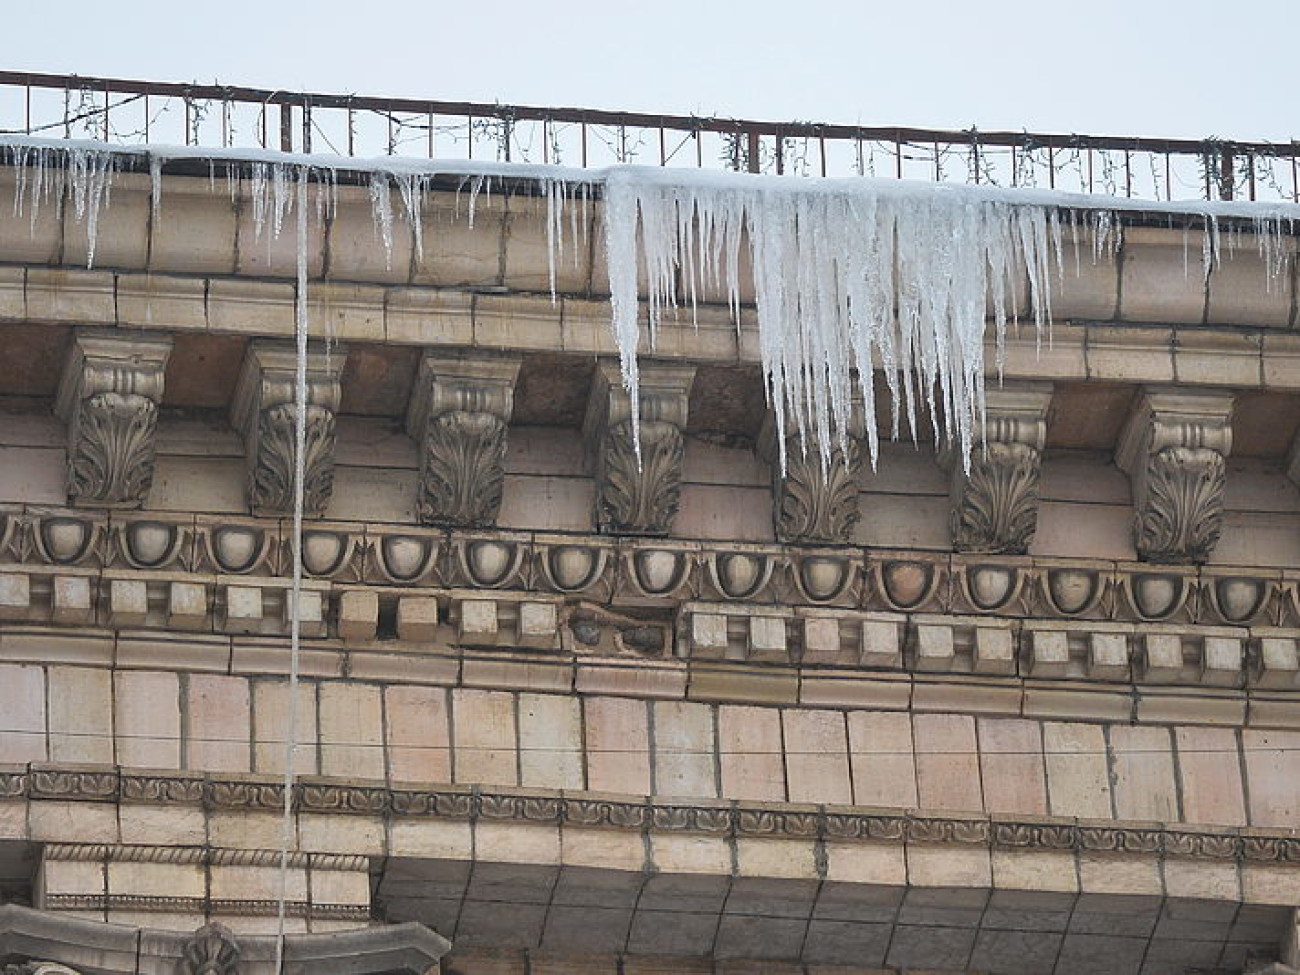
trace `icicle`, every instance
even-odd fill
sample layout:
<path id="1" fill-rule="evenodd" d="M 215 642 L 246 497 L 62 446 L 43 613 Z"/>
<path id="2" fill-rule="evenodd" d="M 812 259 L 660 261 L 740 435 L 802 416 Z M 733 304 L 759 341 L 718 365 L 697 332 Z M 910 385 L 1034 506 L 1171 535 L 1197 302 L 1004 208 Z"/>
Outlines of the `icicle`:
<path id="1" fill-rule="evenodd" d="M 282 833 L 279 863 L 280 876 L 275 968 L 277 974 L 283 970 L 288 882 L 288 858 L 293 838 L 292 800 L 296 755 L 296 731 L 300 664 L 301 602 L 303 574 L 302 553 L 306 466 L 306 426 L 308 399 L 307 370 L 308 335 L 309 331 L 307 293 L 308 263 L 308 166 L 299 166 L 296 173 L 296 274 L 295 329 L 296 343 L 293 514 L 291 544 L 292 573 L 290 595 L 291 600 L 288 723 L 285 747 L 283 787 Z"/>

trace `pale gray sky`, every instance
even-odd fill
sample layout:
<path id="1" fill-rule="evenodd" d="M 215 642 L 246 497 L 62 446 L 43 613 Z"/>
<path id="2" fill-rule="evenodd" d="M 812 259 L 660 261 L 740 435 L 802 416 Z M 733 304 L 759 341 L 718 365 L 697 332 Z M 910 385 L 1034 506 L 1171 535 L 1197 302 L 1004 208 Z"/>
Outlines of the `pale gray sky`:
<path id="1" fill-rule="evenodd" d="M 797 120 L 946 127 L 1283 140 L 1300 135 L 1296 112 L 1300 0 L 1089 0 L 1075 4 L 1049 0 L 889 0 L 731 0 L 520 0 L 275 3 L 268 0 L 220 0 L 216 3 L 50 1 L 10 5 L 5 14 L 7 68 L 376 94 Z"/>

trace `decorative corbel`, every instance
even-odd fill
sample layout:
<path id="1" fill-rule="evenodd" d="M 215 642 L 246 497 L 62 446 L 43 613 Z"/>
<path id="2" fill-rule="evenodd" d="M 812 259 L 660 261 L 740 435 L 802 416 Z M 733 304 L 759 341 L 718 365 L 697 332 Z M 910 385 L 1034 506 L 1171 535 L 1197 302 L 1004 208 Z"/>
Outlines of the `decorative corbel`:
<path id="1" fill-rule="evenodd" d="M 1221 534 L 1227 457 L 1231 450 L 1233 394 L 1226 391 L 1180 391 L 1148 388 L 1142 392 L 1118 442 L 1115 463 L 1130 476 L 1135 506 L 1134 538 L 1137 552 L 1141 560 L 1158 563 L 1205 563 L 1209 558 Z"/>
<path id="2" fill-rule="evenodd" d="M 773 522 L 777 538 L 784 543 L 834 545 L 851 543 L 860 517 L 859 499 L 864 462 L 861 444 L 865 429 L 861 402 L 855 398 L 845 441 L 831 443 L 824 452 L 817 434 L 810 429 L 801 436 L 787 420 L 784 432 L 784 473 L 775 415 L 768 410 L 757 443 L 759 456 L 771 467 L 773 488 Z"/>
<path id="3" fill-rule="evenodd" d="M 293 512 L 296 428 L 296 350 L 291 342 L 253 341 L 246 354 L 232 404 L 232 423 L 244 439 L 247 462 L 247 499 L 254 515 L 283 516 Z M 313 346 L 307 354 L 304 513 L 311 518 L 323 515 L 332 495 L 335 446 L 335 415 L 341 399 L 340 376 L 347 350 L 338 345 L 328 351 Z"/>
<path id="4" fill-rule="evenodd" d="M 1025 555 L 1036 530 L 1041 461 L 1046 435 L 1046 418 L 1052 395 L 1052 384 L 1027 383 L 987 388 L 985 395 L 985 419 L 982 431 L 972 446 L 968 470 L 964 469 L 959 451 L 950 445 L 939 452 L 939 462 L 949 475 L 951 508 L 950 524 L 954 550 L 965 553 Z"/>
<path id="5" fill-rule="evenodd" d="M 212 922 L 199 928 L 183 945 L 180 967 L 183 975 L 236 975 L 239 969 L 240 947 L 230 930 L 220 923 Z"/>
<path id="6" fill-rule="evenodd" d="M 508 426 L 513 407 L 514 386 L 521 362 L 517 359 L 426 352 L 420 363 L 406 418 L 406 427 L 420 450 L 421 468 L 417 502 L 418 519 L 425 524 L 461 527 L 493 527 L 501 505 Z"/>
<path id="7" fill-rule="evenodd" d="M 598 364 L 584 425 L 584 437 L 590 464 L 596 476 L 595 520 L 599 531 L 619 534 L 668 535 L 680 503 L 680 482 L 689 394 L 695 367 L 649 363 L 640 364 L 639 399 L 639 463 L 637 453 L 631 403 L 616 363 L 602 360 Z"/>
<path id="8" fill-rule="evenodd" d="M 55 413 L 68 425 L 67 492 L 71 505 L 134 509 L 144 505 L 154 474 L 158 406 L 164 390 L 164 374 L 172 346 L 170 337 L 113 330 L 76 330 L 56 398 Z"/>

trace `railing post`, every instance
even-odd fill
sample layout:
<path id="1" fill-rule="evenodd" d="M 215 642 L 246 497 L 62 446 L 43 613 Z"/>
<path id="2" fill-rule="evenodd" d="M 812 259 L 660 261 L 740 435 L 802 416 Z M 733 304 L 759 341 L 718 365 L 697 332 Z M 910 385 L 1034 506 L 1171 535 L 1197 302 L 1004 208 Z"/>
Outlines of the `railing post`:
<path id="1" fill-rule="evenodd" d="M 1234 197 L 1235 184 L 1234 163 L 1234 154 L 1231 148 L 1225 146 L 1222 150 L 1220 173 L 1220 200 L 1231 201 Z"/>
<path id="2" fill-rule="evenodd" d="M 292 105 L 283 102 L 280 106 L 280 134 L 281 152 L 292 152 Z"/>
<path id="3" fill-rule="evenodd" d="M 759 135 L 757 131 L 750 130 L 747 134 L 748 146 L 747 144 L 748 156 L 748 172 L 756 174 L 760 172 L 759 143 Z"/>

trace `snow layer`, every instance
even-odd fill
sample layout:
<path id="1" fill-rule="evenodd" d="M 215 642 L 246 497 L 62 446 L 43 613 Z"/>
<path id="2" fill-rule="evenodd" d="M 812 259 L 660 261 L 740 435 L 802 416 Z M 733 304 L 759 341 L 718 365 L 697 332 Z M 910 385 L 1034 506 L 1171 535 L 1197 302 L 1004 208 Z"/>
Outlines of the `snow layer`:
<path id="1" fill-rule="evenodd" d="M 1079 262 L 1078 230 L 1086 227 L 1097 255 L 1115 244 L 1120 213 L 1165 215 L 1172 225 L 1199 231 L 1202 269 L 1207 275 L 1220 258 L 1219 220 L 1247 221 L 1272 273 L 1280 273 L 1285 253 L 1281 240 L 1300 219 L 1300 206 L 1207 202 L 1168 203 L 1073 194 L 876 179 L 814 179 L 657 168 L 620 167 L 595 171 L 450 160 L 374 159 L 175 147 L 123 147 L 59 140 L 1 139 L 0 162 L 16 168 L 12 208 L 34 222 L 42 206 L 71 204 L 88 237 L 88 264 L 93 264 L 99 213 L 109 204 L 113 175 L 127 166 L 151 172 L 155 218 L 162 204 L 161 175 L 168 162 L 206 160 L 212 180 L 227 179 L 232 197 L 248 179 L 257 234 L 278 237 L 293 210 L 300 243 L 305 239 L 309 183 L 316 184 L 316 219 L 332 211 L 339 173 L 359 174 L 368 182 L 377 241 L 391 255 L 395 224 L 409 227 L 417 251 L 423 251 L 421 209 L 436 177 L 461 176 L 471 226 L 478 194 L 498 182 L 532 182 L 546 204 L 552 290 L 557 262 L 581 243 L 579 213 L 593 197 L 603 197 L 613 328 L 626 387 L 636 403 L 643 300 L 650 351 L 664 311 L 694 304 L 704 287 L 724 290 L 739 323 L 740 295 L 753 288 L 766 390 L 781 435 L 790 424 L 827 459 L 834 444 L 850 435 L 856 394 L 864 403 L 869 454 L 877 458 L 872 381 L 858 379 L 881 369 L 891 392 L 895 436 L 903 414 L 914 432 L 920 408 L 929 412 L 942 439 L 958 448 L 966 464 L 983 423 L 986 319 L 991 316 L 999 367 L 1006 325 L 1024 314 L 1041 333 L 1051 325 L 1051 281 L 1066 269 L 1065 241 Z M 305 309 L 306 261 L 300 254 L 298 303 Z M 1007 303 L 1027 281 L 1029 308 Z M 785 438 L 777 437 L 784 467 Z"/>

